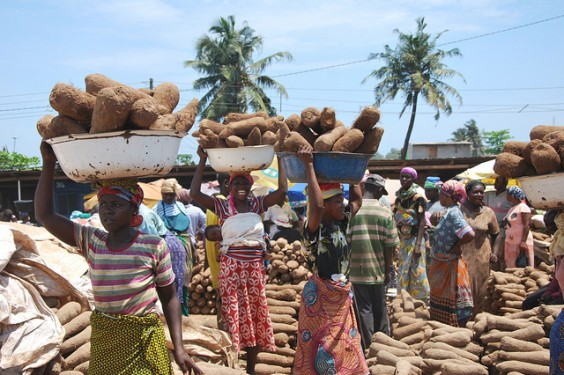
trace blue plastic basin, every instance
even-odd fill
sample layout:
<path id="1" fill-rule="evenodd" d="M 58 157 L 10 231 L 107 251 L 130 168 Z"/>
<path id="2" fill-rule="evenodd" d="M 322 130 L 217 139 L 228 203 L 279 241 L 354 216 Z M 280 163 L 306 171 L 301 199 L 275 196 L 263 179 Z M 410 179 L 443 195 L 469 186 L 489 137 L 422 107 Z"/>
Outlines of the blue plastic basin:
<path id="1" fill-rule="evenodd" d="M 314 168 L 318 182 L 323 183 L 339 182 L 342 183 L 359 183 L 363 177 L 370 159 L 372 155 L 366 154 L 335 152 L 313 152 L 313 160 Z M 295 153 L 285 152 L 276 153 L 286 172 L 288 179 L 292 182 L 307 182 L 305 172 L 305 167 L 303 161 L 299 159 Z"/>

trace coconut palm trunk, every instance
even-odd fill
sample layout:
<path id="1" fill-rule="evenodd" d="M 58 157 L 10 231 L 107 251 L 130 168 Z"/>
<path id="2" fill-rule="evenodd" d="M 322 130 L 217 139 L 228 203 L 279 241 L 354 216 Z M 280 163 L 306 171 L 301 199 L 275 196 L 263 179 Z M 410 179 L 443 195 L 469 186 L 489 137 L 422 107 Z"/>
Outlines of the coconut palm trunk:
<path id="1" fill-rule="evenodd" d="M 411 113 L 410 120 L 403 147 L 400 155 L 400 159 L 402 160 L 406 160 L 408 147 L 415 121 L 419 92 L 416 92 L 413 99 L 412 105 L 412 109 Z"/>

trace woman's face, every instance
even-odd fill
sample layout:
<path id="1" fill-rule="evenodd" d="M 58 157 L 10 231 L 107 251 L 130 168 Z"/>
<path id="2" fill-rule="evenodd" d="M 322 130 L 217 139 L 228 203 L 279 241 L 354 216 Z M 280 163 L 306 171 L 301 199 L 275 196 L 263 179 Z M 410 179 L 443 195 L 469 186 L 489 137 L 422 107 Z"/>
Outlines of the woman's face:
<path id="1" fill-rule="evenodd" d="M 482 206 L 483 202 L 484 194 L 484 186 L 480 184 L 476 184 L 478 185 L 474 185 L 468 193 L 468 200 L 472 205 L 477 206 Z"/>
<path id="2" fill-rule="evenodd" d="M 236 176 L 232 181 L 230 185 L 230 192 L 232 196 L 236 199 L 243 200 L 247 199 L 251 189 L 251 183 L 246 177 L 242 176 Z"/>
<path id="3" fill-rule="evenodd" d="M 109 232 L 114 232 L 125 227 L 131 227 L 132 217 L 136 213 L 136 209 L 132 204 L 132 203 L 122 198 L 109 194 L 104 194 L 99 199 L 99 210 L 100 220 L 105 229 Z"/>
<path id="4" fill-rule="evenodd" d="M 400 173 L 400 183 L 402 188 L 406 189 L 410 188 L 413 183 L 413 177 L 411 174 L 407 173 Z"/>
<path id="5" fill-rule="evenodd" d="M 173 204 L 176 198 L 176 193 L 171 192 L 169 193 L 165 193 L 163 192 L 161 193 L 163 202 L 169 204 Z"/>
<path id="6" fill-rule="evenodd" d="M 345 215 L 344 194 L 339 194 L 324 200 L 324 212 L 323 216 L 332 220 L 337 220 L 337 221 L 345 219 Z"/>
<path id="7" fill-rule="evenodd" d="M 519 200 L 508 193 L 506 191 L 506 200 L 514 206 L 520 202 L 520 200 Z"/>
<path id="8" fill-rule="evenodd" d="M 439 192 L 439 201 L 442 206 L 447 207 L 453 206 L 455 202 L 454 202 L 453 198 L 441 192 L 440 194 Z"/>

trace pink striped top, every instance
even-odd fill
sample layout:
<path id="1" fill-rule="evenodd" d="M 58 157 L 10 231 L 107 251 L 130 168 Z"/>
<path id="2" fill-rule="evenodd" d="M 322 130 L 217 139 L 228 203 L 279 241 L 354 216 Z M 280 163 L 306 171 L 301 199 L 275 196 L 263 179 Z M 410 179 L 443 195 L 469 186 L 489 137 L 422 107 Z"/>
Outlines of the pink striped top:
<path id="1" fill-rule="evenodd" d="M 127 248 L 116 251 L 110 250 L 106 243 L 109 234 L 102 229 L 74 223 L 75 239 L 80 251 L 85 257 L 89 265 L 95 306 L 98 311 L 113 314 L 131 315 L 142 316 L 156 311 L 155 304 L 158 298 L 156 287 L 163 287 L 172 283 L 174 279 L 169 251 L 165 241 L 160 237 L 139 232 L 134 240 Z"/>

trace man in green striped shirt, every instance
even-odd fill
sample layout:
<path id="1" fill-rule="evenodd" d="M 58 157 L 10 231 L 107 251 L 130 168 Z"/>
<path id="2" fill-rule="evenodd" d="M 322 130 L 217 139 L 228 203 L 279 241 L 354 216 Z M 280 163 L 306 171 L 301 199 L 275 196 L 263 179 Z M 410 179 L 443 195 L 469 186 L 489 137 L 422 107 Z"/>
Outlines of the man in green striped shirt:
<path id="1" fill-rule="evenodd" d="M 379 175 L 373 174 L 367 176 L 361 183 L 361 188 L 363 192 L 363 204 L 356 216 L 351 220 L 350 227 L 351 258 L 350 279 L 353 285 L 359 325 L 365 349 L 370 345 L 372 335 L 376 332 L 383 332 L 390 335 L 390 328 L 386 305 L 386 286 L 389 282 L 393 251 L 400 244 L 392 211 L 379 202 L 380 196 L 388 194 L 385 188 L 385 179 Z"/>

